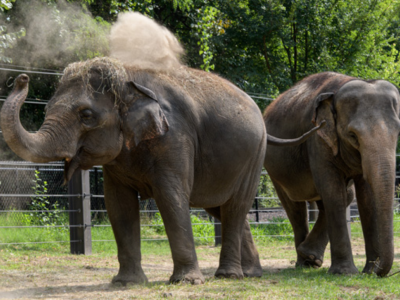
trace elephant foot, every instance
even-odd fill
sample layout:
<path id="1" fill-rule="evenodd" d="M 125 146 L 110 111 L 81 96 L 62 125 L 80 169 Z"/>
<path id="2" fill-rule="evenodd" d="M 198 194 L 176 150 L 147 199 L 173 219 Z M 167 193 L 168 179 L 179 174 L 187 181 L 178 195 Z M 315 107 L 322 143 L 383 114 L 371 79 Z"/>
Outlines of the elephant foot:
<path id="1" fill-rule="evenodd" d="M 298 258 L 296 263 L 296 267 L 307 267 L 318 268 L 322 266 L 323 262 L 323 251 L 322 253 L 318 253 L 314 251 L 310 251 L 301 245 L 297 248 Z"/>
<path id="2" fill-rule="evenodd" d="M 263 271 L 260 262 L 258 261 L 256 265 L 242 265 L 242 270 L 244 277 L 262 277 L 263 273 Z"/>
<path id="3" fill-rule="evenodd" d="M 375 268 L 376 268 L 375 263 L 371 262 L 367 262 L 362 272 L 363 273 L 367 274 L 371 274 L 373 273 Z"/>
<path id="4" fill-rule="evenodd" d="M 120 284 L 124 286 L 126 286 L 128 284 L 145 284 L 149 281 L 144 273 L 145 272 L 140 272 L 136 273 L 132 273 L 126 274 L 119 273 L 118 275 L 114 276 L 112 280 L 112 284 Z"/>
<path id="5" fill-rule="evenodd" d="M 317 269 L 317 268 L 321 267 L 322 263 L 323 262 L 319 260 L 305 259 L 301 257 L 298 259 L 297 260 L 295 266 L 297 268 L 313 268 Z"/>
<path id="6" fill-rule="evenodd" d="M 359 272 L 352 261 L 351 262 L 347 261 L 348 262 L 337 263 L 333 265 L 329 268 L 328 273 L 333 274 L 345 274 L 350 275 L 355 274 L 359 274 Z"/>
<path id="7" fill-rule="evenodd" d="M 174 272 L 169 281 L 173 284 L 178 283 L 191 283 L 189 284 L 195 285 L 204 284 L 205 280 L 205 279 L 203 275 L 199 269 L 197 270 L 192 270 L 186 273 L 180 272 Z"/>
<path id="8" fill-rule="evenodd" d="M 216 272 L 215 275 L 215 277 L 220 278 L 225 278 L 242 279 L 244 278 L 244 274 L 243 273 L 242 268 L 226 267 L 222 267 L 220 266 Z"/>

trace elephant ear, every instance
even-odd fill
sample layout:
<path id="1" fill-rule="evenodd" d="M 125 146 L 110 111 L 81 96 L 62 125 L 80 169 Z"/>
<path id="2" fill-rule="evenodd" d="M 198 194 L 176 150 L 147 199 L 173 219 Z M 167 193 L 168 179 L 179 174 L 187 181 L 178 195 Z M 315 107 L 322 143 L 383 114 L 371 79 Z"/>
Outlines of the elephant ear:
<path id="1" fill-rule="evenodd" d="M 128 82 L 128 93 L 127 97 L 132 99 L 130 102 L 129 106 L 123 115 L 123 127 L 122 129 L 127 136 L 127 147 L 130 148 L 129 141 L 134 140 L 136 146 L 142 141 L 156 138 L 164 135 L 169 129 L 169 124 L 159 104 L 155 93 L 151 90 L 134 82 Z"/>
<path id="2" fill-rule="evenodd" d="M 321 129 L 317 131 L 317 133 L 331 149 L 335 157 L 338 153 L 338 138 L 336 128 L 336 113 L 334 107 L 334 93 L 322 93 L 315 99 L 314 104 L 314 112 L 312 121 L 315 125 L 321 123 L 323 119 L 326 121 L 326 125 Z"/>

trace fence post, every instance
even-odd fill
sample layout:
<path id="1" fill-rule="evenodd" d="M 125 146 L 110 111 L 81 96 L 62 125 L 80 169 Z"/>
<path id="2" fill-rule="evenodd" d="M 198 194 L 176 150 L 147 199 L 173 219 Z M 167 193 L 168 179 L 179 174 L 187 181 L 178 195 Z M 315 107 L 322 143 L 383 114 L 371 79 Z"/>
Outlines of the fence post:
<path id="1" fill-rule="evenodd" d="M 222 229 L 220 221 L 216 218 L 214 218 L 214 222 L 215 240 L 215 246 L 221 245 L 222 243 Z"/>
<path id="2" fill-rule="evenodd" d="M 70 248 L 72 254 L 81 254 L 90 255 L 92 252 L 91 229 L 90 197 L 90 191 L 89 170 L 77 170 L 73 175 L 68 185 L 68 193 L 72 195 L 78 195 L 69 197 L 69 210 L 77 210 L 77 212 L 69 212 L 70 229 Z"/>
<path id="3" fill-rule="evenodd" d="M 312 201 L 314 202 L 309 202 L 309 221 L 312 222 L 316 221 L 317 220 L 318 210 L 317 212 L 318 207 L 316 201 Z"/>
<path id="4" fill-rule="evenodd" d="M 349 205 L 346 209 L 346 214 L 347 228 L 349 237 L 351 240 L 351 205 Z"/>
<path id="5" fill-rule="evenodd" d="M 256 222 L 259 223 L 259 202 L 257 197 L 255 200 L 256 219 Z"/>

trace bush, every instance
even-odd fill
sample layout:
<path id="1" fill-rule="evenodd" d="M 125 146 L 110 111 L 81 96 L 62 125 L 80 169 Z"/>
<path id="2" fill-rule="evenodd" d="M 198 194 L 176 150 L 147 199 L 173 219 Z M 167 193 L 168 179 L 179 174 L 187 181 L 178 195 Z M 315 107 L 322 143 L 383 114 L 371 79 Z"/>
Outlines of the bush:
<path id="1" fill-rule="evenodd" d="M 260 178 L 257 195 L 259 197 L 272 198 L 276 198 L 278 197 L 272 182 L 268 174 L 261 174 Z M 262 199 L 258 202 L 264 207 L 279 207 L 280 203 L 279 199 Z"/>
<path id="2" fill-rule="evenodd" d="M 61 211 L 61 209 L 57 201 L 53 203 L 50 202 L 49 197 L 45 196 L 47 193 L 47 181 L 42 181 L 40 177 L 40 173 L 37 169 L 35 172 L 35 179 L 33 180 L 34 186 L 32 187 L 34 194 L 38 197 L 32 197 L 31 203 L 28 207 L 32 212 L 24 216 L 23 222 L 28 225 L 34 225 L 45 226 L 58 225 L 62 224 L 65 219 Z"/>

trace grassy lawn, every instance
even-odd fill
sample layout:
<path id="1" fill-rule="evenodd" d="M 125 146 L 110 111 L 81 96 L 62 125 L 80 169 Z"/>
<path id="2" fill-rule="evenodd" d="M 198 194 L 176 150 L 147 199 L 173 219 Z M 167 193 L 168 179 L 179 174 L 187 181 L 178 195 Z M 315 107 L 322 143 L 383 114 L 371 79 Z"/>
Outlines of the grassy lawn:
<path id="1" fill-rule="evenodd" d="M 340 276 L 326 274 L 330 264 L 330 255 L 328 246 L 323 267 L 319 269 L 294 269 L 294 263 L 296 256 L 292 239 L 288 238 L 281 239 L 265 237 L 266 231 L 265 226 L 259 226 L 252 233 L 258 233 L 257 244 L 264 272 L 261 278 L 247 278 L 243 280 L 215 279 L 213 276 L 218 266 L 220 247 L 212 247 L 212 240 L 207 243 L 205 239 L 199 239 L 196 248 L 200 267 L 207 280 L 204 285 L 194 286 L 183 284 L 169 285 L 168 280 L 173 268 L 170 250 L 167 241 L 142 242 L 143 268 L 149 280 L 147 285 L 116 286 L 110 284 L 111 279 L 118 271 L 118 266 L 115 242 L 93 242 L 93 254 L 89 256 L 69 254 L 69 243 L 36 244 L 0 246 L 0 298 L 34 299 L 39 298 L 64 299 L 250 299 L 385 299 L 400 298 L 400 274 L 385 278 L 369 275 Z M 26 241 L 51 240 L 68 240 L 68 230 L 64 229 L 34 228 L 30 229 L 0 229 L 0 242 L 10 242 L 22 239 Z M 352 223 L 352 242 L 355 264 L 361 271 L 365 262 L 364 244 L 359 223 Z M 400 269 L 400 222 L 395 222 L 395 261 L 392 274 Z M 114 240 L 110 227 L 94 227 L 92 231 L 94 240 Z M 142 237 L 163 237 L 162 232 L 143 226 Z M 286 224 L 281 228 L 273 228 L 274 232 L 288 233 Z M 208 234 L 208 228 L 202 228 L 200 234 Z"/>

